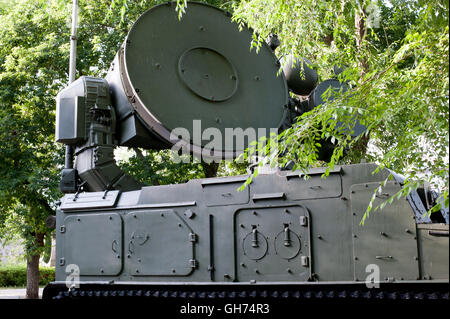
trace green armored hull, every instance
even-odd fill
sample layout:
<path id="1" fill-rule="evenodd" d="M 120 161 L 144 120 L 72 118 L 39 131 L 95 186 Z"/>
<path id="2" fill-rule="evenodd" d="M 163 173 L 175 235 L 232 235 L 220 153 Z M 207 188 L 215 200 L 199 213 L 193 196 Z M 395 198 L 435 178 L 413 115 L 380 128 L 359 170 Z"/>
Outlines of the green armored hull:
<path id="1" fill-rule="evenodd" d="M 391 173 L 385 170 L 374 176 L 375 164 L 361 164 L 335 167 L 326 179 L 322 179 L 323 169 L 311 169 L 306 180 L 301 172 L 280 169 L 270 174 L 260 174 L 242 191 L 236 191 L 249 177 L 241 176 L 192 180 L 185 184 L 158 186 L 144 186 L 120 170 L 114 160 L 113 150 L 117 145 L 158 149 L 180 145 L 192 154 L 214 158 L 232 158 L 244 150 L 250 141 L 211 149 L 206 142 L 196 143 L 194 123 L 201 120 L 203 127 L 213 127 L 225 135 L 228 128 L 273 128 L 281 130 L 291 125 L 300 112 L 322 105 L 322 94 L 329 86 L 346 89 L 337 80 L 330 80 L 317 84 L 317 76 L 311 68 L 306 79 L 299 80 L 290 71 L 287 83 L 282 71 L 277 77 L 280 65 L 270 46 L 264 43 L 259 53 L 249 50 L 252 33 L 247 27 L 241 33 L 225 11 L 197 3 L 190 3 L 185 16 L 179 21 L 172 2 L 150 9 L 136 22 L 114 60 L 106 79 L 82 77 L 60 92 L 58 99 L 56 139 L 72 148 L 76 157 L 75 166 L 63 169 L 61 190 L 66 193 L 57 209 L 56 220 L 56 281 L 45 288 L 44 298 L 85 297 L 262 297 L 267 296 L 336 298 L 340 296 L 356 298 L 448 298 L 449 264 L 448 207 L 429 217 L 426 213 L 435 199 L 427 189 L 412 192 L 406 199 L 396 200 L 382 210 L 371 214 L 364 227 L 360 223 L 375 190 Z M 402 188 L 402 178 L 393 173 L 394 178 L 377 195 L 374 205 L 386 201 Z M 288 86 L 298 92 L 309 93 L 309 101 L 298 104 L 288 96 Z M 183 128 L 193 139 L 171 134 L 177 127 Z M 360 124 L 354 134 L 364 129 Z"/>
<path id="2" fill-rule="evenodd" d="M 189 283 L 191 289 L 205 289 L 205 285 L 215 286 L 250 285 L 250 290 L 269 285 L 284 287 L 288 285 L 336 285 L 342 289 L 347 285 L 367 291 L 366 281 L 370 283 L 373 267 L 378 267 L 381 287 L 399 286 L 405 288 L 412 283 L 427 286 L 448 282 L 448 224 L 423 223 L 421 213 L 414 210 L 408 200 L 395 201 L 383 210 L 372 214 L 364 227 L 359 224 L 375 189 L 387 174 L 371 175 L 376 166 L 367 164 L 338 167 L 326 180 L 321 179 L 322 170 L 312 170 L 310 179 L 306 180 L 297 172 L 286 171 L 270 175 L 260 175 L 242 193 L 236 190 L 247 177 L 236 177 L 193 180 L 186 184 L 146 187 L 138 191 L 119 193 L 119 191 L 85 193 L 65 195 L 57 214 L 57 258 L 55 286 L 67 290 L 67 266 L 73 264 L 78 266 L 81 285 L 95 289 L 153 289 L 159 285 L 173 285 L 174 292 Z M 391 182 L 386 185 L 379 201 L 395 194 L 400 188 L 399 182 Z"/>

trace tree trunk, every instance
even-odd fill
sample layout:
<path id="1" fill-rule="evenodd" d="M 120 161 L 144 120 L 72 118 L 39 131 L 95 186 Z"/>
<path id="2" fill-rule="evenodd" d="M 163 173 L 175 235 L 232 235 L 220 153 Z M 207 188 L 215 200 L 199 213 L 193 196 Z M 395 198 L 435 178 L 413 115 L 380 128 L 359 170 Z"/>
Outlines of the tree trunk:
<path id="1" fill-rule="evenodd" d="M 29 256 L 27 262 L 27 275 L 26 298 L 29 299 L 39 299 L 39 280 L 40 276 L 39 269 L 39 265 L 40 253 Z M 44 234 L 39 233 L 35 235 L 36 246 L 41 247 L 44 245 Z"/>
<path id="2" fill-rule="evenodd" d="M 364 40 L 365 39 L 367 30 L 366 25 L 366 18 L 367 14 L 362 8 L 360 13 L 355 16 L 356 38 L 357 46 L 360 51 L 363 50 Z M 362 136 L 355 144 L 354 148 L 360 155 L 361 158 L 364 158 L 364 156 L 367 152 L 367 148 L 369 140 L 369 136 Z M 360 80 L 361 84 L 364 80 L 365 75 L 369 72 L 369 63 L 367 57 L 363 52 L 361 52 L 361 56 L 359 62 L 359 66 L 361 70 L 361 75 Z"/>
<path id="3" fill-rule="evenodd" d="M 356 35 L 356 43 L 359 50 L 361 51 L 363 50 L 364 40 L 366 36 L 367 29 L 366 28 L 366 12 L 363 10 L 356 15 L 355 19 Z M 362 54 L 359 61 L 359 67 L 362 69 L 361 80 L 362 83 L 364 77 L 369 71 L 369 65 L 367 57 L 364 53 L 365 52 L 361 52 Z"/>

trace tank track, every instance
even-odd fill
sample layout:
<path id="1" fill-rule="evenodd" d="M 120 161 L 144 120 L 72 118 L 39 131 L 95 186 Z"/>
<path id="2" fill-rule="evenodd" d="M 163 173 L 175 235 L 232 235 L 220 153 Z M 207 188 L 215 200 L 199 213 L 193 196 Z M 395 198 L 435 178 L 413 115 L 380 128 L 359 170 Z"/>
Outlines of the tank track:
<path id="1" fill-rule="evenodd" d="M 162 291 L 158 290 L 154 291 L 142 290 L 135 291 L 131 290 L 109 290 L 103 291 L 81 290 L 60 292 L 52 298 L 57 299 L 106 298 L 177 298 L 200 299 L 210 299 L 225 298 L 229 299 L 240 298 L 263 298 L 280 299 L 284 298 L 307 299 L 335 299 L 396 300 L 449 300 L 449 293 L 429 292 L 391 292 L 381 291 L 376 293 L 360 291 L 293 291 L 275 291 L 270 293 L 266 291 L 214 292 L 207 292 L 201 291 L 188 293 L 180 291 Z"/>
<path id="2" fill-rule="evenodd" d="M 111 289 L 104 287 L 83 288 L 79 289 L 53 291 L 54 294 L 44 293 L 44 298 L 51 299 L 98 299 L 123 298 L 142 299 L 207 300 L 222 299 L 239 301 L 240 300 L 312 300 L 373 301 L 449 301 L 449 296 L 448 285 L 445 290 L 440 287 L 435 287 L 438 289 L 418 289 L 403 287 L 400 289 L 344 289 L 340 288 L 304 287 L 297 289 L 237 289 L 235 286 L 234 289 L 221 290 L 201 289 L 195 290 L 191 287 L 189 290 L 183 289 L 167 289 L 167 285 L 165 289 L 146 289 L 132 288 L 122 289 L 118 287 Z"/>

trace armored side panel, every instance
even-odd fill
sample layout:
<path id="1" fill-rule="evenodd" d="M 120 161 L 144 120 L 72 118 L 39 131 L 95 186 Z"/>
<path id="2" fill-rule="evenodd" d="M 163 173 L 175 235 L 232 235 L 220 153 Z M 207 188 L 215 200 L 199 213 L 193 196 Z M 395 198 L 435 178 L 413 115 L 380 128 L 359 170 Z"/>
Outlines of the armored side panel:
<path id="1" fill-rule="evenodd" d="M 449 243 L 449 229 L 448 224 L 420 224 L 418 227 L 418 239 L 420 259 L 420 266 L 422 279 L 428 280 L 433 279 L 441 279 L 448 280 L 449 276 L 449 251 L 448 247 Z"/>
<path id="2" fill-rule="evenodd" d="M 313 282 L 320 284 L 340 283 L 345 284 L 363 283 L 369 274 L 367 267 L 378 266 L 380 282 L 387 283 L 437 283 L 448 279 L 448 224 L 419 224 L 409 202 L 405 199 L 395 200 L 380 211 L 372 212 L 362 227 L 361 221 L 374 190 L 389 173 L 385 171 L 373 176 L 375 165 L 362 164 L 337 167 L 325 181 L 321 176 L 324 170 L 314 169 L 306 181 L 300 172 L 282 171 L 275 174 L 260 175 L 242 192 L 237 191 L 238 186 L 245 180 L 246 176 L 193 180 L 186 184 L 146 187 L 134 192 L 86 193 L 65 195 L 57 214 L 57 255 L 56 280 L 61 283 L 65 282 L 67 264 L 79 265 L 82 283 L 114 281 L 114 285 L 153 284 L 200 284 L 251 283 L 255 285 L 273 283 L 297 284 Z M 375 205 L 393 196 L 402 187 L 396 182 L 389 182 L 376 200 Z"/>
<path id="3" fill-rule="evenodd" d="M 360 224 L 367 207 L 379 183 L 365 183 L 352 185 L 351 190 L 351 197 L 353 221 L 352 231 L 353 237 L 355 272 L 355 279 L 364 279 L 367 275 L 366 266 L 371 265 L 378 265 L 383 271 L 383 280 L 416 280 L 419 276 L 419 262 L 417 244 L 417 232 L 415 219 L 413 214 L 405 214 L 408 204 L 404 201 L 395 201 L 380 212 L 373 212 L 363 228 Z M 390 182 L 384 188 L 382 193 L 378 194 L 373 206 L 377 207 L 385 200 L 395 195 L 399 188 L 394 182 Z"/>
<path id="4" fill-rule="evenodd" d="M 64 225 L 60 227 L 59 232 L 64 238 L 64 249 L 66 253 L 64 258 L 59 260 L 59 266 L 75 265 L 79 268 L 81 276 L 108 276 L 121 274 L 122 266 L 122 220 L 118 213 L 98 213 L 100 214 L 76 215 L 67 216 L 64 220 Z"/>

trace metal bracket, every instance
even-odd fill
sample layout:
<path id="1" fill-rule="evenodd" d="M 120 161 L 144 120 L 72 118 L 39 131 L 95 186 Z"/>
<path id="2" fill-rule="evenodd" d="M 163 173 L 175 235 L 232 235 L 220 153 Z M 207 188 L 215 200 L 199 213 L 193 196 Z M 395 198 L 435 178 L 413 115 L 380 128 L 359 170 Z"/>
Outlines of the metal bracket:
<path id="1" fill-rule="evenodd" d="M 110 190 L 109 188 L 110 186 L 109 184 L 103 194 L 102 198 L 103 200 L 106 199 L 107 195 Z"/>
<path id="2" fill-rule="evenodd" d="M 428 234 L 432 236 L 443 237 L 449 237 L 449 231 L 447 230 L 441 230 L 443 231 L 437 230 L 429 230 Z"/>
<path id="3" fill-rule="evenodd" d="M 427 210 L 421 200 L 416 190 L 413 190 L 406 198 L 414 212 L 416 218 L 416 222 L 419 223 L 431 223 L 431 220 L 427 213 Z M 391 170 L 388 170 L 392 175 L 395 181 L 401 185 L 401 187 L 403 187 L 404 179 L 402 176 L 398 174 Z"/>
<path id="4" fill-rule="evenodd" d="M 74 203 L 78 198 L 78 197 L 81 192 L 83 187 L 86 183 L 86 181 L 83 181 L 82 183 L 78 185 L 78 189 L 73 198 Z"/>

